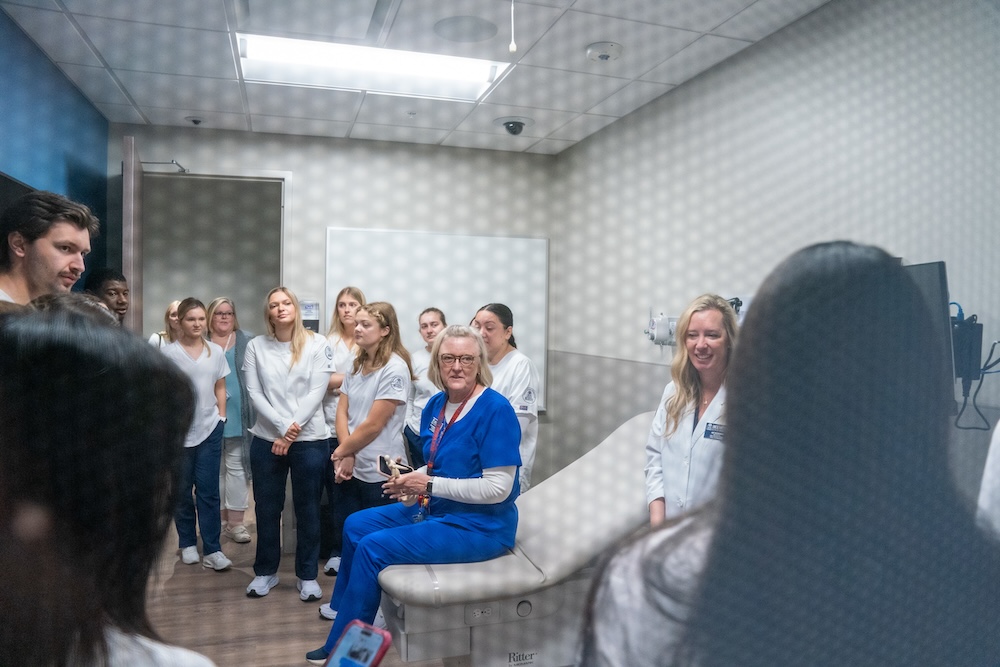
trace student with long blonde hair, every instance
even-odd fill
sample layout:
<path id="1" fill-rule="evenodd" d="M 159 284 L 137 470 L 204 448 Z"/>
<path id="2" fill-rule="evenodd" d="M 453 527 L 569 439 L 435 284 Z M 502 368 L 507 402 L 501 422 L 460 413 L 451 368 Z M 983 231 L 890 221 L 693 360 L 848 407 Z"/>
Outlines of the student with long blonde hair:
<path id="1" fill-rule="evenodd" d="M 672 380 L 666 387 L 654 417 L 646 447 L 647 463 L 645 469 L 647 493 L 651 525 L 656 526 L 665 519 L 687 511 L 710 500 L 714 494 L 721 468 L 725 428 L 725 382 L 730 356 L 737 337 L 737 316 L 730 303 L 718 295 L 706 294 L 695 299 L 679 317 L 677 328 L 678 349 L 671 365 Z"/>
<path id="2" fill-rule="evenodd" d="M 329 433 L 321 406 L 333 368 L 333 353 L 325 338 L 304 328 L 299 301 L 287 287 L 277 287 L 270 291 L 265 301 L 265 335 L 255 337 L 247 345 L 243 366 L 244 380 L 257 416 L 251 431 L 250 457 L 258 534 L 254 571 L 255 577 L 247 588 L 248 597 L 264 597 L 278 582 L 277 572 L 281 555 L 280 529 L 287 477 L 291 475 L 297 539 L 295 567 L 300 598 L 304 601 L 321 599 L 322 592 L 317 582 L 320 528 L 319 505 L 330 448 Z"/>
<path id="3" fill-rule="evenodd" d="M 168 305 L 164 314 L 164 329 L 151 335 L 148 342 L 157 348 L 161 348 L 175 341 L 180 334 L 180 329 L 177 310 L 181 300 L 174 300 Z"/>
<path id="4" fill-rule="evenodd" d="M 407 459 L 403 433 L 407 399 L 413 377 L 409 355 L 401 341 L 399 326 L 394 308 L 387 302 L 373 302 L 359 308 L 355 315 L 355 340 L 359 350 L 351 373 L 346 377 L 342 386 L 337 418 L 338 445 L 331 457 L 334 462 L 336 486 L 332 500 L 335 530 L 342 533 L 344 521 L 350 514 L 359 510 L 392 502 L 382 491 L 383 476 L 378 471 L 379 455 Z M 331 613 L 328 605 L 323 605 L 320 613 L 329 619 Z"/>

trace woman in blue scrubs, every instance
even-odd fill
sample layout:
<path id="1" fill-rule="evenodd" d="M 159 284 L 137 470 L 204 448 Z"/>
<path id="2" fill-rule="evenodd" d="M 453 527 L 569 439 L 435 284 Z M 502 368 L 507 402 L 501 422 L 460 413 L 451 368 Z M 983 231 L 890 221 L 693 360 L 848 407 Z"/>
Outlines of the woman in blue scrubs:
<path id="1" fill-rule="evenodd" d="M 468 326 L 452 325 L 436 337 L 432 350 L 429 377 L 443 391 L 431 398 L 423 412 L 420 433 L 427 465 L 413 472 L 389 479 L 384 486 L 386 494 L 403 501 L 351 514 L 344 527 L 342 564 L 330 606 L 337 613 L 325 645 L 305 656 L 313 664 L 323 664 L 350 620 L 373 621 L 382 595 L 376 577 L 388 565 L 421 563 L 432 564 L 485 561 L 503 554 L 513 546 L 517 525 L 517 510 L 520 427 L 510 402 L 487 386 L 492 381 L 483 339 Z"/>

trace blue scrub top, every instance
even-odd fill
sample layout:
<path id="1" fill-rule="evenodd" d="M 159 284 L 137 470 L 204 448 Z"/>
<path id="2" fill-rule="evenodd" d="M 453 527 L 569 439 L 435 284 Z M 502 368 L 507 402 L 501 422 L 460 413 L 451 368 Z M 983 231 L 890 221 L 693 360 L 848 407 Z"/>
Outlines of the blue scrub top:
<path id="1" fill-rule="evenodd" d="M 470 410 L 450 427 L 445 426 L 434 458 L 433 475 L 448 478 L 481 478 L 483 469 L 521 465 L 519 448 L 521 433 L 517 418 L 508 400 L 494 390 L 487 388 L 477 399 Z M 448 523 L 494 536 L 509 548 L 513 546 L 517 524 L 517 509 L 515 503 L 520 491 L 517 471 L 509 497 L 497 504 L 471 504 L 435 497 L 430 500 L 429 515 Z M 431 398 L 422 413 L 420 434 L 425 458 L 429 460 L 431 441 L 442 407 L 447 399 L 442 391 Z"/>

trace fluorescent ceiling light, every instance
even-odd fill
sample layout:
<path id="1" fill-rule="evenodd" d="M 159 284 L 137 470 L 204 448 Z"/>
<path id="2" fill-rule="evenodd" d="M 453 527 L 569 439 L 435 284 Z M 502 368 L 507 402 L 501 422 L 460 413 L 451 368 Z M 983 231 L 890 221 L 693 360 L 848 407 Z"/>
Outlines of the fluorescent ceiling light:
<path id="1" fill-rule="evenodd" d="M 390 94 L 475 101 L 508 69 L 508 63 L 396 50 L 256 35 L 238 34 L 243 75 L 247 81 L 378 92 Z"/>

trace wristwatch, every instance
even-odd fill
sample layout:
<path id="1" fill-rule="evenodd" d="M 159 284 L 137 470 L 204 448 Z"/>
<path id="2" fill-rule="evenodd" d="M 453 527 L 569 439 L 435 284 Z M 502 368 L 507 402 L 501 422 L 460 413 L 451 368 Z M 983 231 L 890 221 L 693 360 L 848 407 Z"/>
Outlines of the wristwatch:
<path id="1" fill-rule="evenodd" d="M 429 479 L 427 483 L 425 489 L 425 493 L 427 496 L 431 496 L 432 494 L 433 483 L 433 479 Z"/>

